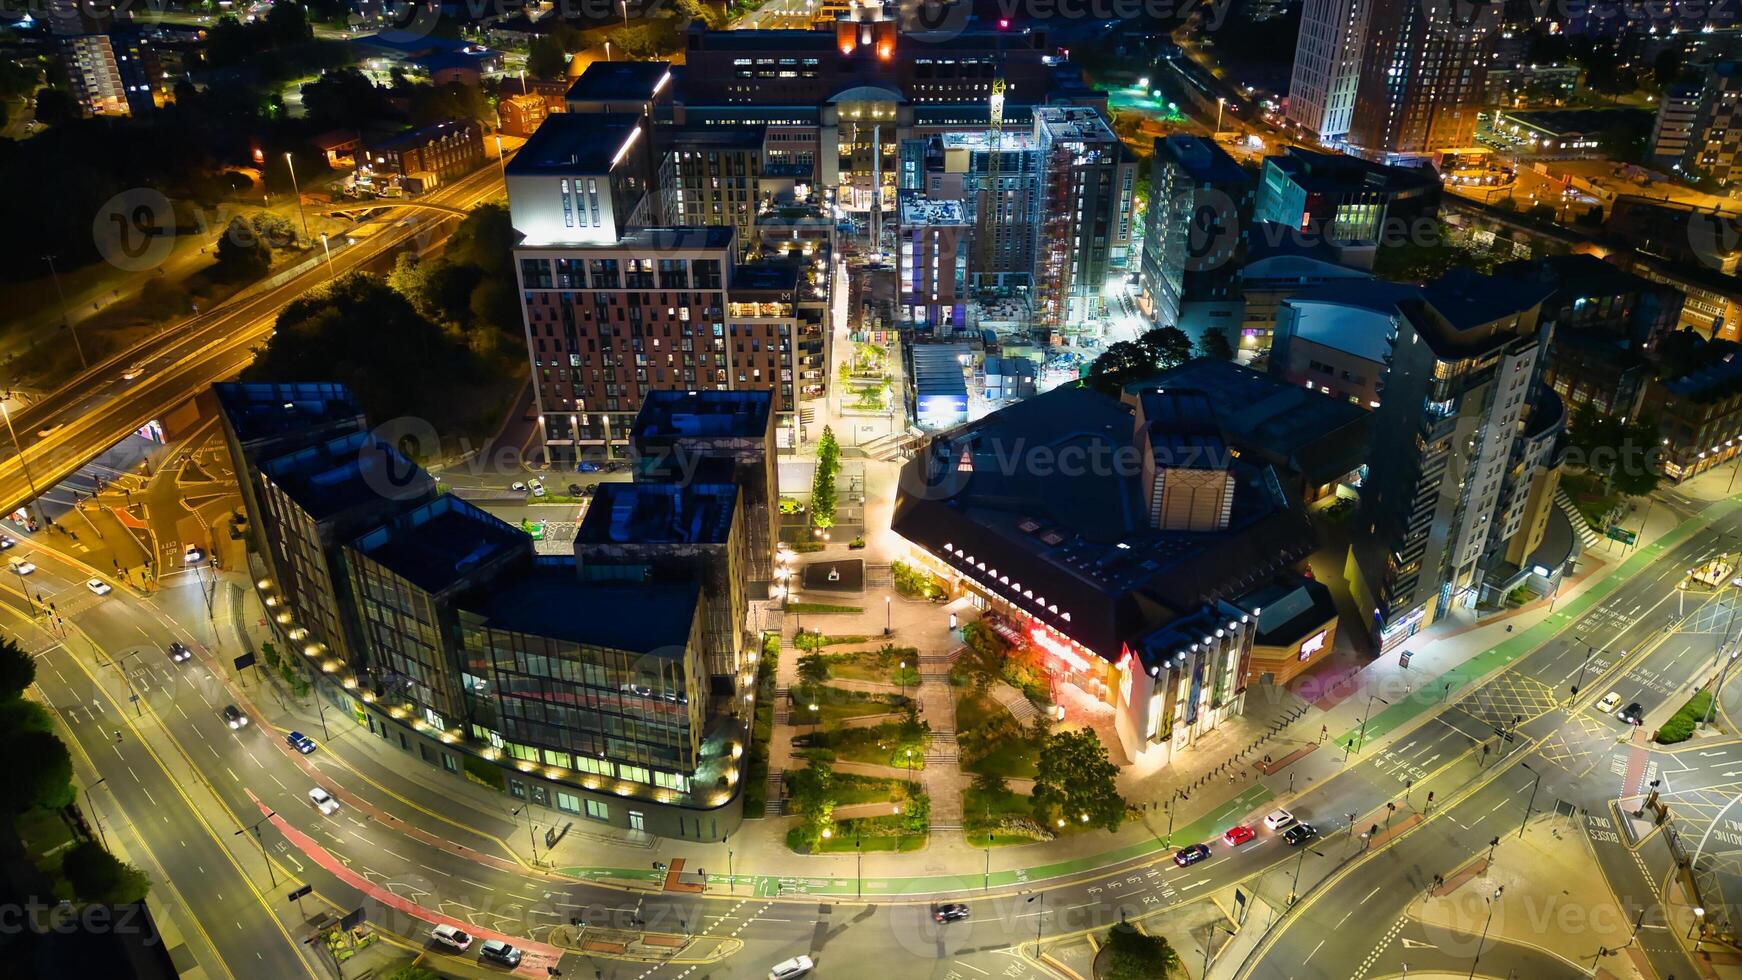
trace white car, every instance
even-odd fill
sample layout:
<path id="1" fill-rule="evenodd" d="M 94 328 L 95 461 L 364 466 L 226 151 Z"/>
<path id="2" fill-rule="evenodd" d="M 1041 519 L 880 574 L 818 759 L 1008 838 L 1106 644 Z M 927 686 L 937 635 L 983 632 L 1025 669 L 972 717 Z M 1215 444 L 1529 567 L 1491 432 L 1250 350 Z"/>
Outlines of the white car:
<path id="1" fill-rule="evenodd" d="M 1284 809 L 1279 809 L 1267 815 L 1264 819 L 1265 826 L 1274 831 L 1288 826 L 1294 823 L 1295 819 L 1291 813 Z"/>
<path id="2" fill-rule="evenodd" d="M 510 488 L 512 492 L 526 492 L 528 489 L 526 482 L 517 481 L 512 483 Z"/>
<path id="3" fill-rule="evenodd" d="M 473 938 L 467 933 L 452 925 L 441 924 L 433 927 L 430 934 L 432 939 L 438 943 L 453 949 L 461 951 L 466 950 L 471 945 Z"/>
<path id="4" fill-rule="evenodd" d="M 546 495 L 546 490 L 541 481 L 535 479 L 529 482 L 529 488 L 534 497 L 542 497 Z"/>
<path id="5" fill-rule="evenodd" d="M 323 815 L 332 816 L 339 810 L 339 803 L 326 791 L 318 786 L 308 791 L 308 797 L 310 801 Z"/>
<path id="6" fill-rule="evenodd" d="M 14 574 L 21 575 L 28 575 L 32 573 L 36 570 L 36 566 L 28 560 L 12 559 L 9 563 L 9 568 Z"/>
<path id="7" fill-rule="evenodd" d="M 112 590 L 112 586 L 98 578 L 92 578 L 86 581 L 87 588 L 96 595 L 101 596 L 109 594 Z"/>
<path id="8" fill-rule="evenodd" d="M 1599 713 L 1606 714 L 1613 712 L 1620 705 L 1621 697 L 1618 692 L 1610 692 L 1597 702 L 1596 709 Z"/>
<path id="9" fill-rule="evenodd" d="M 194 544 L 189 544 L 186 549 L 184 555 L 185 564 L 191 565 L 196 564 L 204 559 L 204 552 L 200 547 Z"/>
<path id="10" fill-rule="evenodd" d="M 807 955 L 801 955 L 774 965 L 769 972 L 769 980 L 793 980 L 808 975 L 815 965 L 813 960 Z"/>
<path id="11" fill-rule="evenodd" d="M 123 380 L 130 381 L 134 380 L 141 376 L 146 370 L 145 366 L 143 362 L 135 362 L 126 369 L 122 376 Z"/>

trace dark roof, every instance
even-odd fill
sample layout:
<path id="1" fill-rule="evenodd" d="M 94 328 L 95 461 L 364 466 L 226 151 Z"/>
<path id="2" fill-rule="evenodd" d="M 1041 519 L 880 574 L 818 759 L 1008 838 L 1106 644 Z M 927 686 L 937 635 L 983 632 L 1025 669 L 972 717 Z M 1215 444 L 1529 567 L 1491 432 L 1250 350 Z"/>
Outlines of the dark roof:
<path id="1" fill-rule="evenodd" d="M 689 639 L 699 598 L 700 582 L 618 584 L 580 581 L 573 559 L 543 556 L 517 573 L 497 579 L 487 588 L 475 590 L 458 600 L 462 608 L 479 616 L 492 628 L 642 654 L 656 654 L 680 660 Z"/>
<path id="2" fill-rule="evenodd" d="M 544 120 L 507 165 L 509 176 L 588 173 L 601 174 L 611 171 L 613 159 L 635 129 L 641 125 L 641 116 L 629 113 L 553 113 Z"/>
<path id="3" fill-rule="evenodd" d="M 1287 646 L 1298 642 L 1337 616 L 1335 601 L 1329 589 L 1322 583 L 1299 575 L 1289 574 L 1267 586 L 1241 596 L 1234 603 L 1247 612 L 1258 611 L 1254 642 L 1270 646 Z"/>
<path id="4" fill-rule="evenodd" d="M 328 424 L 353 425 L 359 429 L 365 424 L 362 409 L 354 395 L 345 385 L 330 383 L 222 383 L 213 385 L 213 391 L 232 429 L 242 443 L 306 433 L 315 427 Z"/>
<path id="5" fill-rule="evenodd" d="M 531 554 L 531 539 L 526 533 L 447 493 L 428 503 L 395 516 L 391 521 L 358 537 L 351 546 L 427 592 L 439 593 L 460 581 L 473 570 L 519 551 Z"/>
<path id="6" fill-rule="evenodd" d="M 1222 469 L 1230 456 L 1222 439 L 1209 398 L 1202 392 L 1169 385 L 1144 388 L 1138 396 L 1144 422 L 1143 436 L 1150 446 L 1157 465 L 1204 469 Z"/>
<path id="7" fill-rule="evenodd" d="M 1283 155 L 1267 157 L 1264 164 L 1277 168 L 1309 193 L 1338 193 L 1356 191 L 1383 191 L 1393 195 L 1439 188 L 1438 175 L 1432 169 L 1383 165 L 1338 153 L 1324 153 L 1290 145 Z"/>
<path id="8" fill-rule="evenodd" d="M 730 484 L 678 483 L 600 483 L 576 535 L 576 541 L 645 544 L 724 544 L 730 533 L 738 489 Z"/>
<path id="9" fill-rule="evenodd" d="M 652 98 L 661 80 L 671 69 L 670 63 L 663 61 L 593 61 L 568 89 L 566 98 L 571 101 L 606 101 L 647 100 Z"/>
<path id="10" fill-rule="evenodd" d="M 451 119 L 403 132 L 378 141 L 367 142 L 369 149 L 377 151 L 394 151 L 423 146 L 451 133 L 462 133 L 477 130 L 477 124 L 471 120 L 461 119 Z"/>
<path id="11" fill-rule="evenodd" d="M 1504 263 L 1494 269 L 1496 275 L 1550 285 L 1564 296 L 1579 297 L 1607 296 L 1670 289 L 1627 271 L 1612 263 L 1587 253 L 1568 253 Z"/>
<path id="12" fill-rule="evenodd" d="M 734 294 L 744 290 L 754 290 L 791 292 L 797 289 L 799 284 L 800 268 L 792 263 L 759 262 L 734 267 L 731 274 L 731 284 Z"/>
<path id="13" fill-rule="evenodd" d="M 643 249 L 652 251 L 713 250 L 725 249 L 732 245 L 735 237 L 735 227 L 728 225 L 687 226 L 640 227 L 624 232 L 615 244 L 607 246 L 614 249 Z"/>
<path id="14" fill-rule="evenodd" d="M 1341 249 L 1324 234 L 1307 233 L 1294 226 L 1268 221 L 1254 221 L 1245 238 L 1245 265 L 1250 265 L 1263 259 L 1284 256 L 1298 256 L 1316 259 L 1327 263 L 1341 265 Z"/>
<path id="15" fill-rule="evenodd" d="M 1252 174 L 1239 164 L 1225 151 L 1210 140 L 1190 134 L 1173 134 L 1155 139 L 1154 148 L 1157 157 L 1166 159 L 1196 182 L 1220 186 L 1249 186 L 1254 182 Z"/>
<path id="16" fill-rule="evenodd" d="M 1553 287 L 1544 284 L 1486 275 L 1461 267 L 1454 267 L 1439 279 L 1424 286 L 1421 295 L 1455 330 L 1466 330 L 1476 328 L 1503 318 L 1525 312 L 1536 306 L 1553 293 Z"/>
<path id="17" fill-rule="evenodd" d="M 772 406 L 772 393 L 767 391 L 700 391 L 659 390 L 646 393 L 630 432 L 631 443 L 638 443 L 649 438 L 718 437 L 764 438 L 767 434 Z"/>
<path id="18" fill-rule="evenodd" d="M 1637 126 L 1652 118 L 1652 109 L 1619 107 L 1615 108 L 1592 108 L 1500 110 L 1507 118 L 1554 135 L 1582 135 L 1619 127 Z"/>
<path id="19" fill-rule="evenodd" d="M 1255 454 L 1273 465 L 1302 474 L 1310 486 L 1320 486 L 1358 467 L 1366 452 L 1369 411 L 1343 400 L 1324 397 L 1275 377 L 1228 361 L 1200 357 L 1154 377 L 1125 387 L 1128 392 L 1175 388 L 1190 389 L 1205 399 L 1223 438 L 1243 453 Z"/>
<path id="20" fill-rule="evenodd" d="M 1217 532 L 1158 531 L 1149 526 L 1139 468 L 1130 452 L 1136 423 L 1132 407 L 1086 388 L 1060 387 L 939 435 L 902 468 L 892 522 L 894 531 L 997 591 L 1023 590 L 1014 601 L 1020 608 L 1104 657 L 1117 658 L 1122 642 L 1196 609 L 1215 595 L 1237 593 L 1309 553 L 1315 542 L 1304 512 L 1288 503 L 1266 467 L 1234 459 L 1235 497 L 1229 529 Z"/>
<path id="21" fill-rule="evenodd" d="M 260 466 L 261 472 L 315 520 L 322 520 L 363 505 L 426 499 L 435 491 L 435 481 L 386 442 L 365 431 L 359 431 L 271 459 Z"/>

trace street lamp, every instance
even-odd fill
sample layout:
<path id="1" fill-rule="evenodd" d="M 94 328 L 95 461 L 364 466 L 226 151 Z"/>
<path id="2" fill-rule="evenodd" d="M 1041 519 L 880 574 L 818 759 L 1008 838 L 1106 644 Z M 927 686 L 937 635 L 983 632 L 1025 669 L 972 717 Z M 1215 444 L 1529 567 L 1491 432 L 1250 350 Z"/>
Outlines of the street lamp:
<path id="1" fill-rule="evenodd" d="M 511 811 L 511 817 L 517 817 L 524 811 L 528 819 L 529 842 L 531 842 L 533 863 L 536 867 L 539 863 L 534 828 L 530 811 L 530 804 L 525 804 Z"/>
<path id="2" fill-rule="evenodd" d="M 1526 761 L 1519 764 L 1532 773 L 1534 777 L 1533 785 L 1521 823 L 1519 835 L 1522 839 L 1530 815 L 1534 805 L 1534 800 L 1543 774 L 1533 769 Z"/>
<path id="3" fill-rule="evenodd" d="M 505 156 L 501 139 L 499 134 L 493 134 L 498 151 L 499 170 L 504 183 L 506 182 L 505 160 Z"/>
<path id="4" fill-rule="evenodd" d="M 1705 910 L 1702 906 L 1693 908 L 1694 918 L 1690 926 L 1690 930 L 1688 936 L 1689 939 L 1695 939 L 1697 952 L 1699 943 L 1703 938 L 1703 921 L 1705 914 Z M 1696 931 L 1700 933 L 1700 937 L 1696 939 Z"/>
<path id="5" fill-rule="evenodd" d="M 329 283 L 336 277 L 336 273 L 330 251 L 329 236 L 327 232 L 323 231 L 320 237 L 329 273 Z"/>
<path id="6" fill-rule="evenodd" d="M 1037 915 L 1036 934 L 1036 958 L 1039 958 L 1041 950 L 1041 941 L 1045 910 L 1044 904 L 1045 892 L 1038 892 L 1025 898 L 1025 904 L 1039 903 Z"/>
<path id="7" fill-rule="evenodd" d="M 1468 977 L 1468 980 L 1473 980 L 1487 932 L 1491 923 L 1494 907 L 1503 893 L 1504 886 L 1498 886 L 1493 897 L 1488 900 L 1488 912 Z"/>
<path id="8" fill-rule="evenodd" d="M 1291 907 L 1296 901 L 1298 896 L 1298 881 L 1304 862 L 1304 858 L 1309 852 L 1317 856 L 1326 857 L 1323 853 L 1307 848 L 1302 848 L 1292 880 L 1288 899 L 1288 903 Z"/>
<path id="9" fill-rule="evenodd" d="M 295 171 L 291 152 L 285 151 L 284 156 L 293 186 L 293 192 L 296 198 L 297 206 L 303 232 L 303 237 L 306 241 L 311 238 L 308 227 Z"/>
<path id="10" fill-rule="evenodd" d="M 81 369 L 88 369 L 89 365 L 77 336 L 76 328 L 68 314 L 66 299 L 58 275 L 58 271 L 55 263 L 56 255 L 48 254 L 43 256 L 49 267 L 60 303 L 63 324 L 72 336 L 75 348 L 80 357 Z"/>
<path id="11" fill-rule="evenodd" d="M 1226 97 L 1218 97 L 1218 114 L 1215 132 L 1218 136 L 1222 128 L 1222 123 L 1223 111 L 1226 101 Z"/>
<path id="12" fill-rule="evenodd" d="M 103 846 L 107 848 L 106 838 L 100 817 L 97 813 L 92 795 L 92 791 L 98 786 L 106 782 L 106 777 L 98 779 L 85 788 L 87 805 L 90 809 Z"/>
<path id="13" fill-rule="evenodd" d="M 886 624 L 884 632 L 885 637 L 892 635 L 892 596 L 885 596 L 886 610 Z"/>
<path id="14" fill-rule="evenodd" d="M 272 862 L 265 847 L 259 828 L 261 824 L 276 816 L 275 811 L 268 811 L 265 815 L 247 827 L 234 832 L 233 836 L 239 836 L 251 832 L 261 850 L 263 860 L 266 864 L 269 872 L 269 879 L 273 888 L 277 887 L 275 873 Z"/>
<path id="15" fill-rule="evenodd" d="M 1363 715 L 1356 743 L 1351 749 L 1358 754 L 1364 746 L 1365 732 L 1373 703 L 1376 700 L 1389 706 L 1390 702 L 1374 693 L 1370 698 Z M 1350 747 L 1346 744 L 1345 762 L 1347 761 Z"/>

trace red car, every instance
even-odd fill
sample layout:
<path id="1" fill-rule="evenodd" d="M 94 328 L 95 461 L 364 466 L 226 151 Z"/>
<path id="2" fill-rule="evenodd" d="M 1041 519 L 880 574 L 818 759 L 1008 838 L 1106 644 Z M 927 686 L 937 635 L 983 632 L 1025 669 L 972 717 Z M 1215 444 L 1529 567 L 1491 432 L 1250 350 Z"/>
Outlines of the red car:
<path id="1" fill-rule="evenodd" d="M 1222 836 L 1225 843 L 1231 846 L 1239 846 L 1252 840 L 1256 837 L 1255 831 L 1250 826 L 1244 825 L 1237 825 L 1228 829 Z"/>

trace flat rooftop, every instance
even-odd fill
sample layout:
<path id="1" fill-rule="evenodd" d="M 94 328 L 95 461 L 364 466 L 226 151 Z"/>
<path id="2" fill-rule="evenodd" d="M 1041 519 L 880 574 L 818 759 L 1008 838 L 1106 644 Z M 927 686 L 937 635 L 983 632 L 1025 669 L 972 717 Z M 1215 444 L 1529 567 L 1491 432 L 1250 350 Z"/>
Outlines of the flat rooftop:
<path id="1" fill-rule="evenodd" d="M 1150 527 L 1139 465 L 1134 454 L 1135 416 L 1132 406 L 1086 388 L 1060 387 L 938 436 L 903 466 L 892 523 L 895 532 L 1000 591 L 1020 590 L 1019 605 L 1104 657 L 1116 659 L 1125 640 L 1196 609 L 1214 595 L 1238 594 L 1312 551 L 1315 536 L 1302 510 L 1290 504 L 1265 467 L 1240 458 L 1231 461 L 1236 493 L 1229 528 L 1214 532 L 1162 531 Z"/>
<path id="2" fill-rule="evenodd" d="M 905 226 L 962 226 L 967 224 L 963 202 L 955 199 L 933 199 L 912 191 L 903 191 L 899 197 L 899 222 Z"/>
<path id="3" fill-rule="evenodd" d="M 261 472 L 315 520 L 322 520 L 360 506 L 392 500 L 417 500 L 434 493 L 436 482 L 387 443 L 367 431 L 359 431 L 271 459 L 260 466 Z"/>
<path id="4" fill-rule="evenodd" d="M 445 494 L 428 503 L 395 516 L 391 521 L 356 538 L 352 546 L 423 590 L 438 594 L 477 568 L 518 551 L 531 552 L 530 536 L 451 494 Z"/>
<path id="5" fill-rule="evenodd" d="M 737 488 L 731 484 L 663 483 L 611 483 L 600 483 L 586 515 L 576 533 L 576 543 L 685 544 L 721 544 L 729 538 L 737 499 Z"/>
<path id="6" fill-rule="evenodd" d="M 572 558 L 542 556 L 524 571 L 498 579 L 489 588 L 472 591 L 458 601 L 461 608 L 482 618 L 487 626 L 574 643 L 682 660 L 700 595 L 699 582 L 618 584 L 580 581 Z"/>
<path id="7" fill-rule="evenodd" d="M 670 82 L 671 63 L 663 61 L 593 61 L 570 86 L 566 95 L 568 101 L 608 101 L 649 100 Z"/>
<path id="8" fill-rule="evenodd" d="M 563 175 L 572 174 L 601 174 L 610 172 L 622 149 L 633 139 L 645 139 L 632 135 L 643 124 L 640 116 L 628 113 L 553 113 L 544 120 L 506 167 L 509 176 Z"/>
<path id="9" fill-rule="evenodd" d="M 631 444 L 648 438 L 727 437 L 762 439 L 767 435 L 772 404 L 772 393 L 767 391 L 657 390 L 646 393 L 630 433 Z"/>
<path id="10" fill-rule="evenodd" d="M 1239 164 L 1224 150 L 1209 139 L 1189 134 L 1174 134 L 1156 138 L 1154 148 L 1157 157 L 1169 160 L 1196 181 L 1218 185 L 1249 185 L 1254 183 L 1253 175 Z"/>
<path id="11" fill-rule="evenodd" d="M 400 150 L 422 146 L 440 139 L 454 135 L 462 135 L 476 130 L 476 124 L 469 120 L 451 119 L 399 133 L 381 140 L 365 143 L 372 150 Z"/>
<path id="12" fill-rule="evenodd" d="M 215 383 L 213 390 L 222 411 L 240 440 L 245 443 L 307 432 L 311 427 L 338 422 L 354 422 L 359 428 L 365 424 L 361 405 L 347 386 L 334 383 L 242 383 Z"/>

